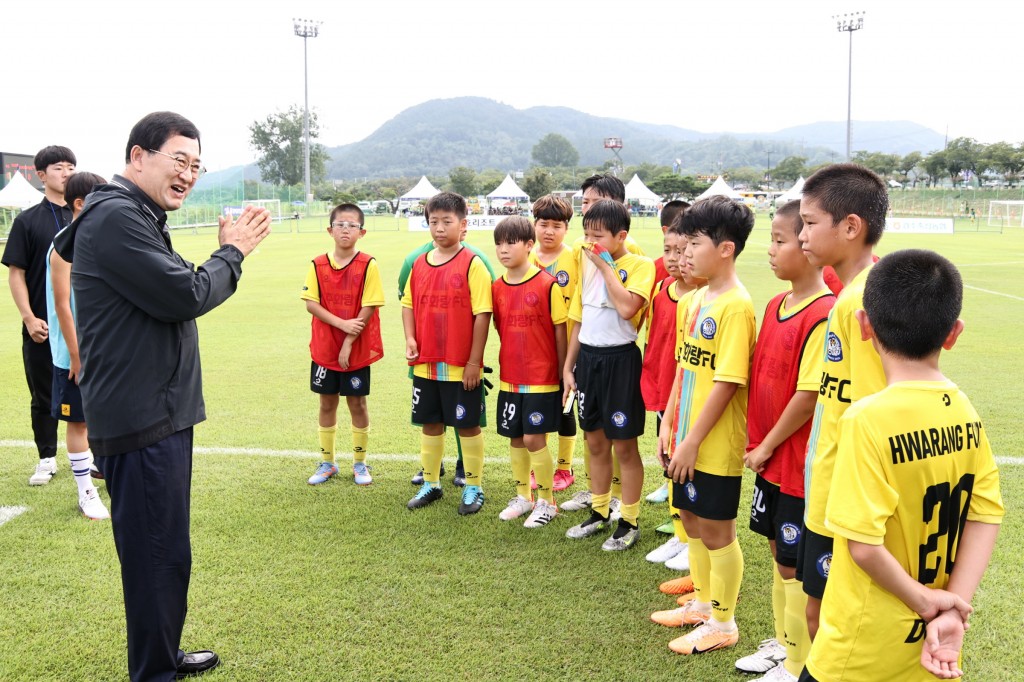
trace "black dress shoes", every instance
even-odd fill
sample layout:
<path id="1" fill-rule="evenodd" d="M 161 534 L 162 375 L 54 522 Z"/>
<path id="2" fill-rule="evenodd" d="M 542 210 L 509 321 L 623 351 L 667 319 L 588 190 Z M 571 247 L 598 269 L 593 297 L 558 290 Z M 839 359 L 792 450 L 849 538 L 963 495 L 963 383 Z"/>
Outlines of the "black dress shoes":
<path id="1" fill-rule="evenodd" d="M 177 670 L 176 679 L 182 679 L 200 675 L 216 667 L 221 662 L 218 656 L 215 652 L 207 650 L 185 653 L 183 661 L 179 665 Z"/>

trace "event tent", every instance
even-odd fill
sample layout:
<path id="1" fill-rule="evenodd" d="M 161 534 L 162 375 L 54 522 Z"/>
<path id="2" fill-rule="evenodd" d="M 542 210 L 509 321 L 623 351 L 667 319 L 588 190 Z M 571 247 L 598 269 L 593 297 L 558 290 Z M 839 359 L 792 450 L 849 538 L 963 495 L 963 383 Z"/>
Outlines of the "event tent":
<path id="1" fill-rule="evenodd" d="M 800 199 L 802 195 L 802 190 L 805 181 L 802 175 L 800 176 L 791 188 L 784 193 L 775 198 L 775 206 L 781 206 L 790 201 Z"/>
<path id="2" fill-rule="evenodd" d="M 740 194 L 728 185 L 724 180 L 722 176 L 718 176 L 714 183 L 696 199 L 698 200 L 713 196 L 724 196 L 737 200 L 741 198 Z"/>
<path id="3" fill-rule="evenodd" d="M 625 197 L 627 201 L 634 200 L 644 203 L 660 203 L 662 198 L 650 190 L 642 181 L 636 173 L 625 187 Z"/>
<path id="4" fill-rule="evenodd" d="M 500 199 L 529 200 L 528 194 L 523 191 L 511 177 L 508 173 L 496 189 L 486 195 L 489 200 L 494 199 Z"/>
<path id="5" fill-rule="evenodd" d="M 399 198 L 399 202 L 408 202 L 427 199 L 434 196 L 440 192 L 424 175 L 416 185 L 410 190 Z"/>
<path id="6" fill-rule="evenodd" d="M 0 192 L 0 207 L 25 209 L 41 202 L 44 194 L 33 187 L 21 173 L 13 173 L 9 182 Z"/>

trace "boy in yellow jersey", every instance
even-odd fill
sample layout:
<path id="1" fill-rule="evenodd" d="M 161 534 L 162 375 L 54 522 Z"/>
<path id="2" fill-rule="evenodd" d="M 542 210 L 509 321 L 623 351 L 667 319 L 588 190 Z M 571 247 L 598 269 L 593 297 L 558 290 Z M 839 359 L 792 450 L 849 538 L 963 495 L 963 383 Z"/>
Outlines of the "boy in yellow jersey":
<path id="1" fill-rule="evenodd" d="M 888 207 L 888 192 L 885 183 L 871 170 L 856 164 L 835 164 L 821 169 L 808 179 L 803 190 L 800 213 L 804 225 L 799 236 L 802 248 L 812 266 L 832 266 L 844 286 L 829 315 L 822 355 L 823 365 L 805 464 L 805 520 L 798 552 L 797 575 L 808 598 L 806 611 L 809 636 L 814 638 L 832 556 L 832 532 L 825 526 L 825 508 L 832 485 L 839 419 L 851 403 L 882 388 L 886 384 L 878 354 L 869 341 L 862 339 L 854 314 L 861 306 L 864 283 L 873 261 L 872 249 L 882 236 Z"/>
<path id="2" fill-rule="evenodd" d="M 566 310 L 579 280 L 578 262 L 572 250 L 564 242 L 573 212 L 571 204 L 567 200 L 545 194 L 535 202 L 532 209 L 536 236 L 535 245 L 529 256 L 530 263 L 542 269 L 556 279 Z M 557 492 L 570 487 L 575 481 L 572 465 L 577 432 L 575 419 L 561 419 L 558 431 L 559 437 L 556 469 L 554 475 L 553 490 Z"/>
<path id="3" fill-rule="evenodd" d="M 483 506 L 482 475 L 484 456 L 483 438 L 479 427 L 483 398 L 481 372 L 492 307 L 490 276 L 480 258 L 464 247 L 459 241 L 466 224 L 467 206 L 464 198 L 450 191 L 433 196 L 427 203 L 428 223 L 435 247 L 415 260 L 402 302 L 402 315 L 406 344 L 406 359 L 413 368 L 412 422 L 422 426 L 421 453 L 424 481 L 419 491 L 407 504 L 408 509 L 421 508 L 441 499 L 440 470 L 444 452 L 444 427 L 456 428 L 462 442 L 465 468 L 465 485 L 458 511 L 460 515 L 475 514 Z"/>
<path id="4" fill-rule="evenodd" d="M 806 597 L 795 575 L 804 509 L 804 463 L 820 375 L 820 350 L 824 344 L 826 320 L 835 298 L 823 281 L 821 269 L 811 264 L 803 254 L 798 237 L 802 227 L 798 199 L 780 206 L 772 222 L 769 262 L 776 277 L 791 284 L 788 290 L 774 296 L 766 307 L 754 353 L 749 388 L 746 466 L 756 473 L 753 498 L 750 508 L 750 530 L 766 538 L 774 562 L 771 603 L 776 636 L 762 641 L 757 651 L 736 661 L 736 668 L 747 673 L 768 673 L 758 680 L 795 681 L 802 670 L 810 644 L 806 623 Z"/>
<path id="5" fill-rule="evenodd" d="M 863 295 L 863 309 L 855 312 L 863 336 L 870 339 L 880 356 L 888 386 L 854 404 L 841 416 L 834 479 L 844 481 L 829 494 L 825 523 L 835 535 L 834 553 L 818 632 L 800 680 L 828 682 L 890 679 L 910 682 L 961 677 L 959 658 L 972 598 L 990 558 L 1004 511 L 996 466 L 981 420 L 966 396 L 939 371 L 940 350 L 952 348 L 961 330 L 962 279 L 947 259 L 925 250 L 904 250 L 883 257 L 868 275 Z"/>
<path id="6" fill-rule="evenodd" d="M 383 357 L 383 352 L 378 309 L 385 304 L 379 269 L 374 257 L 358 250 L 357 243 L 365 234 L 363 211 L 355 204 L 343 203 L 332 209 L 327 230 L 334 240 L 334 250 L 314 258 L 307 273 L 301 296 L 312 319 L 310 387 L 320 398 L 318 439 L 323 460 L 307 482 L 312 485 L 324 483 L 338 473 L 335 457 L 335 439 L 337 428 L 337 412 L 341 395 L 345 396 L 351 419 L 353 451 L 353 475 L 356 485 L 369 485 L 373 480 L 365 461 L 369 429 L 369 418 L 366 398 L 370 392 L 371 365 Z"/>
<path id="7" fill-rule="evenodd" d="M 735 259 L 742 251 L 755 221 L 753 213 L 745 205 L 720 196 L 695 202 L 682 218 L 682 230 L 688 239 L 684 259 L 694 275 L 706 277 L 708 285 L 692 293 L 684 305 L 678 306 L 677 354 L 680 370 L 676 376 L 660 434 L 659 454 L 670 453 L 670 460 L 662 463 L 674 483 L 672 496 L 688 535 L 689 557 L 695 597 L 681 611 L 657 612 L 651 620 L 671 626 L 698 625 L 692 632 L 669 643 L 670 650 L 683 654 L 698 654 L 733 646 L 739 639 L 734 613 L 743 571 L 743 555 L 736 538 L 736 521 L 742 476 L 746 429 L 747 383 L 754 344 L 755 321 L 752 300 L 736 275 Z"/>
<path id="8" fill-rule="evenodd" d="M 622 475 L 622 503 L 618 527 L 602 546 L 605 551 L 620 551 L 632 547 L 640 537 L 637 523 L 643 480 L 643 463 L 638 450 L 637 438 L 644 432 L 645 412 L 640 392 L 641 354 L 636 341 L 652 286 L 654 268 L 650 259 L 629 253 L 624 244 L 630 221 L 626 207 L 619 202 L 606 200 L 592 205 L 584 217 L 584 228 L 591 247 L 584 250 L 580 283 L 573 295 L 568 316 L 579 324 L 573 325 L 563 372 L 564 392 L 563 401 L 568 401 L 576 394 L 579 420 L 591 453 L 590 487 L 592 512 L 588 520 L 567 530 L 567 538 L 579 539 L 592 536 L 610 526 L 612 473 L 611 451 L 614 446 L 620 460 Z"/>
<path id="9" fill-rule="evenodd" d="M 534 227 L 526 217 L 515 216 L 502 219 L 495 228 L 494 237 L 498 259 L 506 269 L 506 273 L 492 284 L 493 320 L 501 340 L 499 360 L 501 380 L 497 412 L 497 430 L 499 435 L 510 438 L 512 472 L 517 494 L 499 515 L 500 520 L 511 520 L 531 512 L 524 525 L 528 529 L 544 526 L 558 514 L 553 495 L 554 466 L 547 442 L 547 434 L 557 431 L 562 412 L 560 382 L 566 347 L 566 308 L 560 288 L 554 277 L 529 262 L 529 255 L 534 244 Z M 533 502 L 530 483 L 531 468 L 538 485 L 538 500 Z"/>

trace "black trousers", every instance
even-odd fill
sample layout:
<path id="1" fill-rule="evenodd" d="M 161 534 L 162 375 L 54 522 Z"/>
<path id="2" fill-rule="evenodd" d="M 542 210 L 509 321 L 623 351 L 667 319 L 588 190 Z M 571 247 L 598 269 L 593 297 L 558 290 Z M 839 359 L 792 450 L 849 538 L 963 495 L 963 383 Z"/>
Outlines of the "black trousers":
<path id="1" fill-rule="evenodd" d="M 40 459 L 54 457 L 57 451 L 57 428 L 58 422 L 51 414 L 51 406 L 53 362 L 49 342 L 35 343 L 23 328 L 23 359 L 26 378 L 31 398 L 30 409 L 33 433 Z"/>
<path id="2" fill-rule="evenodd" d="M 112 526 L 116 549 L 120 560 L 126 617 L 129 677 L 134 682 L 165 682 L 173 680 L 182 656 L 180 641 L 187 609 L 187 598 L 191 569 L 191 550 L 189 534 L 193 431 L 190 427 L 148 447 L 118 455 L 96 457 L 96 464 L 104 476 L 111 503 Z"/>

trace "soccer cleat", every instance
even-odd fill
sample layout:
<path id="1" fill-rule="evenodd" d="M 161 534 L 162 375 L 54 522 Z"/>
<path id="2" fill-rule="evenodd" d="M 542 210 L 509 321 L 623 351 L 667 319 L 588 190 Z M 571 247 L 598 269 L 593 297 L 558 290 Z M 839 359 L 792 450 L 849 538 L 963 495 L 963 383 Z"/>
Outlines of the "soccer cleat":
<path id="1" fill-rule="evenodd" d="M 621 500 L 612 496 L 609 503 L 609 521 L 618 521 L 621 517 Z"/>
<path id="2" fill-rule="evenodd" d="M 659 589 L 662 593 L 674 595 L 686 594 L 694 591 L 693 582 L 691 576 L 685 576 L 661 583 Z"/>
<path id="3" fill-rule="evenodd" d="M 526 528 L 538 528 L 546 525 L 558 515 L 558 509 L 556 505 L 541 498 L 535 505 L 532 512 L 523 525 Z"/>
<path id="4" fill-rule="evenodd" d="M 499 513 L 499 519 L 505 521 L 511 520 L 522 516 L 530 512 L 534 509 L 534 503 L 522 496 L 518 495 L 511 499 L 505 509 Z"/>
<path id="5" fill-rule="evenodd" d="M 530 473 L 530 490 L 538 490 L 538 485 L 533 470 Z"/>
<path id="6" fill-rule="evenodd" d="M 57 471 L 56 457 L 44 458 L 39 460 L 33 474 L 29 477 L 29 486 L 39 486 L 48 484 Z"/>
<path id="7" fill-rule="evenodd" d="M 572 470 L 563 470 L 559 469 L 554 472 L 553 486 L 552 487 L 553 491 L 558 492 L 565 490 L 575 482 L 575 478 Z"/>
<path id="8" fill-rule="evenodd" d="M 338 473 L 338 468 L 334 463 L 325 461 L 319 464 L 315 472 L 307 481 L 309 485 L 316 485 L 324 483 Z"/>
<path id="9" fill-rule="evenodd" d="M 411 485 L 421 486 L 424 482 L 423 471 L 421 468 L 411 479 Z M 444 477 L 446 472 L 442 462 L 440 469 L 440 477 Z"/>
<path id="10" fill-rule="evenodd" d="M 646 501 L 653 504 L 660 504 L 668 502 L 668 484 L 666 483 L 645 497 Z"/>
<path id="11" fill-rule="evenodd" d="M 686 543 L 681 542 L 674 534 L 668 541 L 653 550 L 646 555 L 645 559 L 650 562 L 655 563 L 663 563 L 675 557 L 687 547 Z"/>
<path id="12" fill-rule="evenodd" d="M 372 483 L 372 477 L 369 471 L 369 467 L 363 462 L 355 462 L 353 465 L 353 470 L 354 482 L 358 485 L 368 485 Z"/>
<path id="13" fill-rule="evenodd" d="M 656 611 L 650 615 L 650 620 L 655 623 L 667 627 L 677 628 L 681 627 L 685 624 L 690 624 L 683 621 L 683 616 L 686 609 L 684 605 L 673 609 Z M 702 619 L 701 623 L 705 622 Z"/>
<path id="14" fill-rule="evenodd" d="M 468 515 L 477 513 L 482 507 L 484 503 L 484 494 L 480 486 L 472 485 L 467 485 L 463 488 L 462 499 L 457 512 L 461 515 Z"/>
<path id="15" fill-rule="evenodd" d="M 696 594 L 693 592 L 689 592 L 691 593 L 684 594 L 677 597 L 677 604 L 681 606 L 685 606 L 688 602 L 693 600 L 696 598 Z"/>
<path id="16" fill-rule="evenodd" d="M 591 507 L 592 501 L 592 496 L 590 490 L 584 490 L 576 493 L 568 500 L 562 503 L 561 508 L 564 511 L 580 511 Z"/>
<path id="17" fill-rule="evenodd" d="M 774 638 L 762 640 L 754 653 L 739 659 L 735 663 L 735 667 L 744 673 L 764 673 L 778 666 L 786 657 L 786 648 Z"/>
<path id="18" fill-rule="evenodd" d="M 632 526 L 620 518 L 615 532 L 602 545 L 602 550 L 607 551 L 623 551 L 629 549 L 634 546 L 640 537 L 640 532 L 638 527 Z"/>
<path id="19" fill-rule="evenodd" d="M 429 482 L 424 482 L 417 493 L 407 504 L 408 509 L 413 510 L 427 506 L 443 497 L 443 490 L 439 487 L 433 487 Z"/>
<path id="20" fill-rule="evenodd" d="M 452 483 L 457 487 L 463 487 L 466 485 L 466 481 L 464 467 L 462 460 L 460 458 L 456 463 L 456 468 Z M 442 477 L 444 474 L 442 466 Z"/>
<path id="21" fill-rule="evenodd" d="M 797 682 L 798 678 L 790 673 L 783 664 L 779 664 L 772 668 L 763 676 L 752 680 L 752 682 Z"/>
<path id="22" fill-rule="evenodd" d="M 675 556 L 668 560 L 664 563 L 665 567 L 671 570 L 684 571 L 689 571 L 690 567 L 687 544 L 682 544 L 681 551 Z"/>
<path id="23" fill-rule="evenodd" d="M 97 492 L 95 488 L 89 488 L 84 495 L 80 495 L 78 506 L 83 515 L 92 520 L 101 520 L 110 519 L 110 515 L 106 507 Z"/>
<path id="24" fill-rule="evenodd" d="M 688 634 L 671 641 L 668 646 L 674 652 L 685 655 L 700 654 L 734 646 L 738 641 L 738 629 L 731 632 L 725 632 L 713 625 L 705 623 L 696 628 Z"/>
<path id="25" fill-rule="evenodd" d="M 675 531 L 674 524 L 671 520 L 665 523 L 664 523 L 656 528 L 655 531 L 660 534 L 670 535 L 674 535 Z"/>
<path id="26" fill-rule="evenodd" d="M 572 539 L 581 539 L 589 537 L 607 529 L 610 525 L 610 520 L 595 511 L 592 511 L 590 517 L 582 523 L 568 529 L 565 536 Z"/>
<path id="27" fill-rule="evenodd" d="M 101 473 L 94 462 L 90 466 L 90 474 L 91 478 L 95 481 L 103 481 L 104 479 L 102 472 Z"/>

